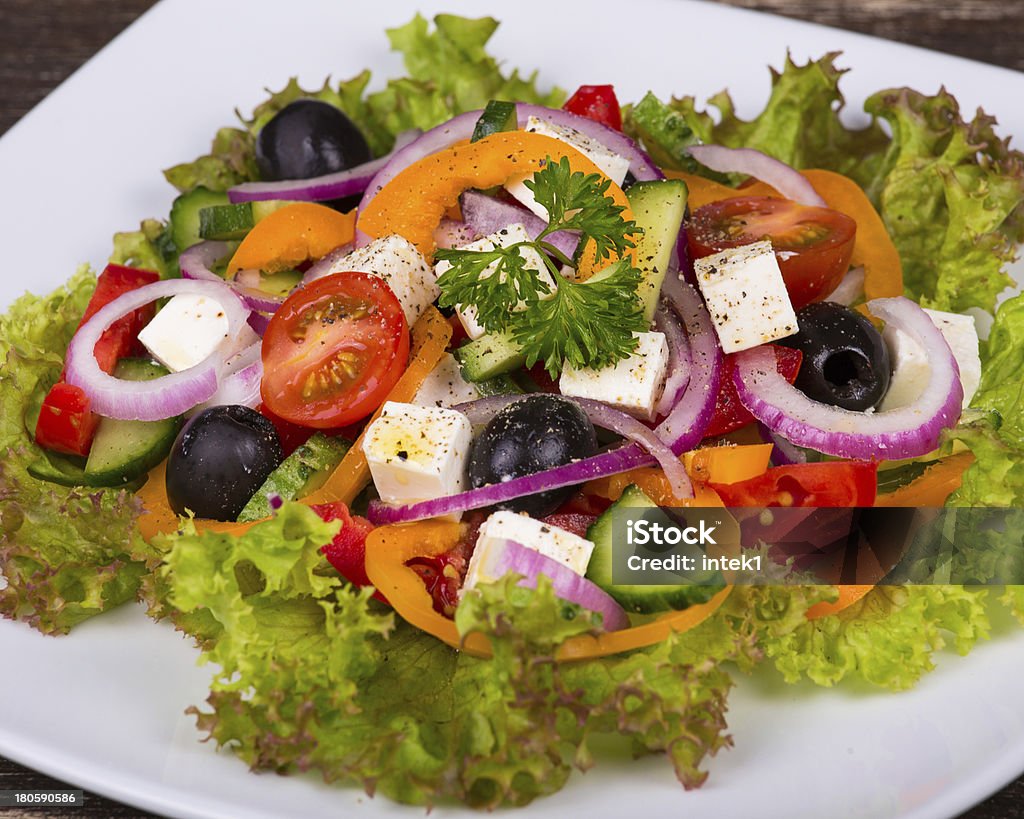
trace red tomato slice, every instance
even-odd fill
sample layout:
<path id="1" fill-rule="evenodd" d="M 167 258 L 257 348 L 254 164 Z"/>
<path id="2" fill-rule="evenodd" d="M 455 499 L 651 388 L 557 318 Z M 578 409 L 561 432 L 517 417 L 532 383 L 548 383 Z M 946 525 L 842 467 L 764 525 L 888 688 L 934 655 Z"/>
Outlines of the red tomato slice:
<path id="1" fill-rule="evenodd" d="M 383 279 L 360 272 L 342 272 L 318 279 L 290 296 L 272 317 L 264 336 L 262 351 L 264 370 L 261 392 L 264 405 L 274 414 L 292 423 L 319 429 L 331 429 L 358 421 L 374 412 L 398 380 L 407 363 L 410 337 L 401 305 Z"/>
<path id="2" fill-rule="evenodd" d="M 771 468 L 761 475 L 744 481 L 729 484 L 711 483 L 712 488 L 719 494 L 726 507 L 767 507 L 771 506 L 794 507 L 873 507 L 877 490 L 877 464 L 872 462 L 852 461 L 836 461 L 782 466 Z"/>
<path id="3" fill-rule="evenodd" d="M 850 217 L 831 209 L 801 205 L 786 199 L 750 196 L 723 200 L 705 205 L 694 212 L 688 225 L 689 248 L 695 259 L 765 239 L 771 239 L 786 286 L 795 309 L 823 299 L 833 291 L 848 270 L 854 247 L 856 224 Z"/>
<path id="4" fill-rule="evenodd" d="M 733 374 L 735 367 L 735 354 L 724 355 L 721 384 L 712 420 L 704 436 L 711 437 L 728 433 L 753 422 L 755 419 L 740 401 L 733 379 Z M 776 358 L 776 369 L 789 383 L 793 383 L 797 377 L 802 359 L 802 353 L 798 350 L 778 345 L 769 345 Z"/>
<path id="5" fill-rule="evenodd" d="M 612 85 L 582 85 L 568 100 L 562 108 L 567 111 L 605 124 L 617 130 L 622 130 L 621 110 Z"/>

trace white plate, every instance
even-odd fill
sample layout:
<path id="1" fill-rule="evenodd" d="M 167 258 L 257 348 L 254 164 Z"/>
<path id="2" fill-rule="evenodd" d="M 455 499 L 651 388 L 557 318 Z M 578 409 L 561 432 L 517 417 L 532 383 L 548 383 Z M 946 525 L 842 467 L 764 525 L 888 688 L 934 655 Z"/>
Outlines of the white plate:
<path id="1" fill-rule="evenodd" d="M 141 217 L 166 213 L 173 195 L 158 170 L 200 154 L 236 106 L 246 111 L 261 99 L 263 86 L 280 87 L 291 73 L 313 86 L 329 73 L 340 79 L 372 65 L 380 78 L 401 72 L 381 30 L 406 21 L 415 9 L 483 14 L 486 4 L 461 0 L 359 4 L 312 0 L 260 4 L 242 0 L 165 0 L 104 50 L 0 140 L 0 175 L 4 189 L 0 223 L 8 226 L 0 300 L 4 306 L 26 287 L 42 293 L 66 278 L 80 261 L 103 263 L 113 231 L 132 227 Z M 642 809 L 645 816 L 949 817 L 977 802 L 1024 770 L 1024 632 L 1009 630 L 964 659 L 943 655 L 939 669 L 908 694 L 898 695 L 781 686 L 768 673 L 740 680 L 728 715 L 736 746 L 710 762 L 710 781 L 698 792 L 682 792 L 664 759 L 609 761 L 528 810 L 530 816 L 619 816 Z M 185 817 L 388 815 L 423 815 L 347 788 L 328 788 L 307 777 L 255 776 L 230 755 L 201 744 L 185 708 L 204 699 L 208 672 L 193 665 L 196 653 L 182 638 L 130 606 L 81 626 L 69 638 L 45 639 L 21 624 L 0 621 L 0 753 L 84 787 L 160 813 Z M 542 68 L 542 81 L 571 89 L 581 82 L 614 82 L 623 100 L 637 99 L 645 91 L 709 94 L 728 86 L 744 115 L 755 113 L 768 92 L 767 64 L 779 65 L 788 46 L 797 60 L 842 48 L 844 65 L 855 68 L 842 86 L 854 109 L 873 90 L 906 83 L 932 93 L 943 82 L 969 111 L 981 103 L 1001 120 L 1003 133 L 1024 134 L 1024 75 L 870 38 L 713 5 L 675 0 L 635 0 L 605 12 L 591 3 L 524 1 L 491 5 L 503 22 L 492 49 L 511 66 Z"/>

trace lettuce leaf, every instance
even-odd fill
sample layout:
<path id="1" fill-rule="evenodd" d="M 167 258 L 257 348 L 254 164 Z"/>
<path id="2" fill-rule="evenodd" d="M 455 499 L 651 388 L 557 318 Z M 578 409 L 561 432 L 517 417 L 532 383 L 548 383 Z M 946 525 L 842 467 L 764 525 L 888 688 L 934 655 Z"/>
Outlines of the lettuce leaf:
<path id="1" fill-rule="evenodd" d="M 1000 602 L 1008 606 L 1021 625 L 1024 625 L 1024 585 L 1014 585 L 1005 587 L 1004 592 L 1000 598 Z"/>
<path id="2" fill-rule="evenodd" d="M 805 622 L 785 633 L 761 632 L 760 644 L 769 659 L 788 682 L 796 682 L 805 677 L 819 685 L 831 686 L 845 679 L 853 679 L 892 690 L 904 690 L 913 686 L 924 673 L 933 669 L 932 655 L 950 641 L 959 654 L 966 654 L 977 640 L 989 637 L 989 620 L 985 607 L 986 589 L 975 590 L 960 586 L 878 586 L 856 604 L 834 615 Z"/>
<path id="3" fill-rule="evenodd" d="M 631 739 L 635 752 L 666 752 L 685 786 L 703 782 L 702 760 L 729 743 L 724 733 L 725 697 L 731 681 L 717 663 L 705 657 L 694 665 L 678 638 L 624 657 L 567 664 L 552 663 L 556 647 L 568 636 L 592 630 L 593 624 L 579 609 L 555 598 L 548 584 L 535 591 L 515 587 L 512 577 L 471 597 L 458 613 L 461 629 L 488 633 L 496 656 L 488 661 L 470 657 L 401 622 L 362 592 L 347 585 L 321 560 L 318 547 L 332 538 L 339 523 L 325 524 L 307 508 L 288 503 L 274 520 L 256 525 L 240 538 L 197 532 L 187 523 L 181 533 L 157 539 L 170 602 L 185 614 L 207 609 L 221 629 L 204 647 L 202 657 L 216 668 L 207 707 L 194 710 L 200 728 L 256 768 L 280 771 L 317 769 L 329 781 L 353 782 L 403 802 L 428 805 L 450 796 L 476 806 L 520 805 L 561 788 L 574 768 L 587 769 L 593 762 L 589 741 L 596 733 L 618 733 Z"/>
<path id="4" fill-rule="evenodd" d="M 647 98 L 626 114 L 626 128 L 655 155 L 679 169 L 686 169 L 687 129 L 705 142 L 758 149 L 798 168 L 823 168 L 850 175 L 863 187 L 879 211 L 902 258 L 907 293 L 932 308 L 960 312 L 971 306 L 993 311 L 996 297 L 1010 282 L 1002 267 L 1014 256 L 1016 244 L 1024 239 L 1024 156 L 995 135 L 995 120 L 979 111 L 970 122 L 962 117 L 955 99 L 943 89 L 931 97 L 906 88 L 884 90 L 867 99 L 864 109 L 873 117 L 866 129 L 848 129 L 839 118 L 845 102 L 838 85 L 844 71 L 835 68 L 836 52 L 797 66 L 788 56 L 782 73 L 773 71 L 770 99 L 761 114 L 748 122 L 736 116 L 731 97 L 723 91 L 708 101 L 719 113 L 718 122 L 689 96 L 662 104 Z M 891 138 L 881 129 L 881 119 L 890 126 Z M 651 111 L 660 129 L 648 122 Z"/>
<path id="5" fill-rule="evenodd" d="M 241 127 L 219 129 L 209 153 L 192 162 L 180 164 L 165 171 L 166 180 L 183 192 L 200 185 L 219 191 L 260 177 L 255 161 L 255 139 L 261 128 L 280 110 L 298 98 L 315 98 L 340 108 L 360 127 L 376 157 L 389 152 L 398 133 L 413 129 L 429 129 L 462 112 L 481 108 L 492 98 L 559 106 L 565 94 L 557 88 L 545 93 L 538 90 L 536 73 L 523 77 L 515 70 L 507 75 L 485 49 L 499 22 L 489 17 L 474 19 L 447 14 L 434 16 L 434 30 L 419 13 L 408 24 L 386 31 L 392 48 L 402 54 L 408 76 L 389 80 L 385 88 L 372 94 L 366 92 L 371 76 L 368 70 L 333 87 L 329 81 L 316 91 L 304 91 L 295 78 L 257 107 L 249 119 L 241 118 Z"/>
<path id="6" fill-rule="evenodd" d="M 135 597 L 144 566 L 129 556 L 139 538 L 134 524 L 139 510 L 136 499 L 124 490 L 89 491 L 40 482 L 26 473 L 28 465 L 42 456 L 26 428 L 26 415 L 61 374 L 65 350 L 95 287 L 95 275 L 84 266 L 61 288 L 46 297 L 23 295 L 0 320 L 0 455 L 0 572 L 8 578 L 6 588 L 0 589 L 0 615 L 25 621 L 46 633 L 64 633 L 81 621 Z"/>

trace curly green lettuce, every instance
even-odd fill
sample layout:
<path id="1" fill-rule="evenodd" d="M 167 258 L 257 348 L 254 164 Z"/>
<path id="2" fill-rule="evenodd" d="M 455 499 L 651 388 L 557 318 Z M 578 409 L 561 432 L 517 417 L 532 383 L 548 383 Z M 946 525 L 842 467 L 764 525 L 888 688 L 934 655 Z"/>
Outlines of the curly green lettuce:
<path id="1" fill-rule="evenodd" d="M 137 501 L 127 490 L 90 490 L 63 487 L 35 480 L 26 468 L 43 454 L 31 439 L 25 418 L 61 374 L 66 348 L 95 287 L 95 275 L 84 266 L 62 287 L 45 297 L 23 295 L 0 320 L 0 572 L 7 577 L 7 587 L 0 589 L 0 615 L 23 620 L 45 633 L 64 633 L 79 622 L 134 598 L 145 567 L 129 555 L 140 539 L 134 523 L 139 511 Z"/>
<path id="2" fill-rule="evenodd" d="M 589 741 L 599 733 L 617 733 L 631 740 L 636 753 L 664 752 L 687 788 L 703 782 L 702 760 L 728 744 L 723 716 L 730 678 L 712 658 L 693 658 L 678 639 L 623 657 L 564 664 L 552 662 L 562 640 L 594 629 L 582 610 L 557 599 L 547 584 L 534 591 L 515 586 L 513 577 L 469 597 L 457 616 L 462 632 L 486 632 L 494 649 L 493 660 L 472 658 L 395 619 L 362 592 L 347 585 L 323 562 L 318 549 L 337 532 L 338 522 L 326 524 L 304 506 L 289 504 L 273 520 L 256 525 L 240 538 L 197 532 L 191 525 L 158 541 L 170 603 L 184 614 L 207 610 L 219 629 L 205 644 L 202 657 L 215 668 L 208 706 L 195 710 L 200 728 L 256 768 L 279 771 L 316 769 L 329 781 L 353 782 L 403 802 L 428 805 L 452 797 L 478 807 L 521 805 L 561 789 L 574 769 L 588 769 L 594 760 Z"/>
<path id="3" fill-rule="evenodd" d="M 844 71 L 835 68 L 836 52 L 799 66 L 787 57 L 783 72 L 772 72 L 772 92 L 763 112 L 749 122 L 738 118 L 728 92 L 721 92 L 708 101 L 719 113 L 717 121 L 690 96 L 662 103 L 650 94 L 626 114 L 626 127 L 659 159 L 678 169 L 689 170 L 688 146 L 696 139 L 725 146 L 755 148 L 798 168 L 824 168 L 849 175 L 859 182 L 875 203 L 900 253 L 908 295 L 933 308 L 959 312 L 973 306 L 993 311 L 996 297 L 1011 282 L 1003 269 L 1024 237 L 1024 156 L 994 134 L 995 120 L 979 111 L 971 121 L 963 118 L 955 100 L 943 89 L 931 97 L 906 88 L 879 91 L 864 103 L 872 122 L 864 129 L 849 129 L 839 117 L 845 103 L 838 84 Z M 888 124 L 891 137 L 880 127 L 882 119 Z"/>
<path id="4" fill-rule="evenodd" d="M 402 54 L 408 76 L 389 80 L 384 90 L 366 93 L 372 75 L 368 70 L 333 87 L 329 81 L 316 91 L 304 91 L 295 78 L 254 110 L 250 119 L 241 118 L 241 127 L 223 128 L 217 132 L 210 153 L 192 162 L 178 165 L 165 171 L 165 176 L 178 190 L 187 191 L 201 184 L 218 192 L 240 183 L 260 178 L 255 160 L 255 137 L 274 114 L 298 98 L 313 98 L 333 105 L 345 112 L 366 136 L 373 155 L 381 156 L 390 150 L 398 133 L 414 129 L 427 130 L 462 112 L 483 108 L 493 98 L 559 106 L 565 94 L 557 87 L 546 93 L 538 90 L 536 73 L 522 77 L 516 69 L 506 76 L 498 62 L 486 52 L 486 46 L 500 23 L 489 17 L 474 19 L 447 14 L 434 16 L 434 30 L 419 13 L 408 24 L 386 31 L 392 48 Z"/>

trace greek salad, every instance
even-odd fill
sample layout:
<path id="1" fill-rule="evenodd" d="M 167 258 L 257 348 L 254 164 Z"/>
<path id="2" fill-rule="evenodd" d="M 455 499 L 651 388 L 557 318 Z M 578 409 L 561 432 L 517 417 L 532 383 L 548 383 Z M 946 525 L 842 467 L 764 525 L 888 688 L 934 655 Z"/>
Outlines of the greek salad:
<path id="1" fill-rule="evenodd" d="M 983 114 L 965 122 L 951 96 L 893 88 L 867 100 L 871 125 L 856 131 L 840 123 L 837 54 L 776 72 L 768 105 L 755 121 L 739 120 L 724 93 L 714 118 L 690 98 L 620 103 L 612 85 L 584 85 L 569 96 L 502 68 L 483 49 L 497 22 L 441 15 L 387 32 L 410 74 L 371 94 L 368 74 L 311 92 L 292 81 L 235 127 L 219 130 L 209 154 L 164 172 L 179 192 L 167 218 L 116 236 L 114 256 L 99 276 L 84 268 L 53 296 L 21 298 L 0 321 L 0 514 L 0 612 L 53 634 L 136 597 L 194 638 L 216 667 L 207 704 L 196 706 L 197 727 L 259 769 L 318 771 L 410 803 L 455 798 L 480 807 L 525 803 L 561 788 L 572 769 L 590 767 L 589 739 L 604 732 L 629 737 L 635 752 L 665 752 L 687 789 L 703 782 L 705 759 L 729 744 L 724 718 L 731 674 L 769 662 L 790 682 L 806 677 L 825 686 L 851 677 L 896 690 L 912 686 L 947 641 L 963 653 L 988 632 L 988 605 L 1006 605 L 1024 620 L 1022 587 L 727 584 L 720 573 L 677 586 L 620 585 L 612 581 L 613 515 L 624 508 L 1017 506 L 1024 491 L 1024 421 L 1017 393 L 1024 364 L 1024 302 L 995 300 L 1010 281 L 1003 268 L 1024 236 L 1024 161 Z M 978 312 L 996 314 L 987 342 L 978 338 Z"/>

